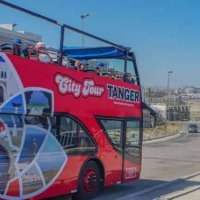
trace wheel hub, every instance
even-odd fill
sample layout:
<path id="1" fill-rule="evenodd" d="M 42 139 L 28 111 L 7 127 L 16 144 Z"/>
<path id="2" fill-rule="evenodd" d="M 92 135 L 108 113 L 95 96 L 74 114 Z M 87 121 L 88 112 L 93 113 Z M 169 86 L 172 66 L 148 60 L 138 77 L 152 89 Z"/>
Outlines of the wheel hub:
<path id="1" fill-rule="evenodd" d="M 91 193 L 89 192 L 94 192 L 98 190 L 97 179 L 96 171 L 93 169 L 88 169 L 85 173 L 83 181 L 83 185 L 86 192 Z"/>

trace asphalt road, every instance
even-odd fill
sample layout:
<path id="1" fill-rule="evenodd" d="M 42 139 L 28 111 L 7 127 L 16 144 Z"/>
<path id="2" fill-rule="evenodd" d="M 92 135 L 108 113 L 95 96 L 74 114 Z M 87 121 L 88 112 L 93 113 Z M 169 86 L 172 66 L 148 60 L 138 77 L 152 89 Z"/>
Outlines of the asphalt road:
<path id="1" fill-rule="evenodd" d="M 137 193 L 145 189 L 147 189 L 160 184 L 168 183 L 168 182 L 181 177 L 200 171 L 200 133 L 195 133 L 197 134 L 192 134 L 183 136 L 166 142 L 157 143 L 153 144 L 145 144 L 143 147 L 143 166 L 141 179 L 135 183 L 122 185 L 117 185 L 110 188 L 105 189 L 95 200 L 114 200 L 125 196 L 133 193 Z"/>

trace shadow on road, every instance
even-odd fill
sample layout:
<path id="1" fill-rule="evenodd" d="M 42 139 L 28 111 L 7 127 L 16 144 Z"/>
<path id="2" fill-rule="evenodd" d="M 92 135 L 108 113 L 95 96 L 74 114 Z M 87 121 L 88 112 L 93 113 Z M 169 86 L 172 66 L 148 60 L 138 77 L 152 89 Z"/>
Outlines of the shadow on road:
<path id="1" fill-rule="evenodd" d="M 113 186 L 108 188 L 105 188 L 101 195 L 98 195 L 98 197 L 94 199 L 97 200 L 113 200 L 117 198 L 122 197 L 125 195 L 126 195 L 141 191 L 147 188 L 148 188 L 161 184 L 167 183 L 167 181 L 154 180 L 142 179 L 133 183 L 118 185 Z"/>
<path id="2" fill-rule="evenodd" d="M 121 198 L 124 200 L 132 200 L 134 198 L 132 197 L 127 197 L 130 195 L 135 195 L 134 200 L 149 200 L 158 199 L 159 197 L 167 195 L 176 192 L 182 192 L 189 187 L 200 186 L 200 181 L 194 181 L 190 180 L 178 179 L 176 181 L 172 182 L 171 183 L 167 181 L 153 180 L 141 179 L 141 180 L 131 184 L 120 185 L 114 186 L 110 188 L 105 189 L 103 193 L 93 200 L 112 200 L 116 199 Z M 153 187 L 156 189 L 152 190 L 149 191 L 147 190 Z M 156 188 L 156 187 L 156 186 L 163 185 L 162 187 Z M 145 194 L 141 191 L 146 190 Z"/>

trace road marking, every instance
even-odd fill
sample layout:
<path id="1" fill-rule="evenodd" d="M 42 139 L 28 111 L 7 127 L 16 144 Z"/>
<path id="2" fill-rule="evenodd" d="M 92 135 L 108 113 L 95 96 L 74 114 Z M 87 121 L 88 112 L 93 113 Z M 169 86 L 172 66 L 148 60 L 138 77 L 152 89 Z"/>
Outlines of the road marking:
<path id="1" fill-rule="evenodd" d="M 179 200 L 179 197 L 183 197 L 196 191 L 200 191 L 200 187 L 199 184 L 197 185 L 193 184 L 195 185 L 189 185 L 187 186 L 186 184 L 185 188 L 182 189 L 184 190 L 179 190 L 162 196 L 159 198 L 157 199 L 160 200 L 173 200 L 178 198 Z M 191 180 L 193 182 L 197 182 L 197 183 L 199 182 L 200 178 L 200 173 L 199 173 L 192 175 L 182 180 Z M 182 183 L 183 185 L 185 184 L 183 183 Z"/>
<path id="2" fill-rule="evenodd" d="M 177 198 L 182 197 L 186 195 L 194 192 L 200 190 L 200 187 L 197 187 L 195 188 L 191 190 L 191 189 L 188 191 L 181 193 L 179 193 L 179 194 L 168 197 L 159 198 L 159 200 L 173 200 Z"/>
<path id="3" fill-rule="evenodd" d="M 132 194 L 129 194 L 119 198 L 117 198 L 117 200 L 121 200 L 134 199 L 136 197 L 141 196 L 139 195 L 144 195 L 146 193 L 152 192 L 152 191 L 160 189 L 165 187 L 171 185 L 175 184 L 179 182 L 183 179 L 187 180 L 200 175 L 200 174 L 199 170 L 198 172 L 196 172 L 192 174 L 178 178 L 173 180 L 166 183 L 164 183 L 148 188 L 137 192 Z"/>

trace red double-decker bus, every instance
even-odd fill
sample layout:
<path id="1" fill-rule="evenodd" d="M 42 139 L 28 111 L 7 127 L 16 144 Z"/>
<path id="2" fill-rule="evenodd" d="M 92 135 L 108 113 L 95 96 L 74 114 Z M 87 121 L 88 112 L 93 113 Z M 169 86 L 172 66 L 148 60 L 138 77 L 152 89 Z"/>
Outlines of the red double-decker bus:
<path id="1" fill-rule="evenodd" d="M 142 131 L 142 114 L 141 91 L 135 56 L 129 49 L 82 31 L 66 25 L 61 25 L 61 47 L 56 63 L 43 63 L 39 61 L 14 55 L 0 51 L 0 174 L 0 199 L 16 200 L 20 199 L 45 199 L 66 194 L 74 196 L 78 199 L 90 199 L 104 187 L 139 179 L 141 168 Z M 107 43 L 109 47 L 83 48 L 63 48 L 63 31 L 68 28 Z M 77 69 L 76 62 L 82 63 L 85 68 Z M 14 5 L 0 0 L 0 3 L 13 7 Z M 31 11 L 32 15 L 39 15 Z M 22 12 L 31 12 L 23 9 Z M 15 5 L 15 9 L 20 9 Z"/>

